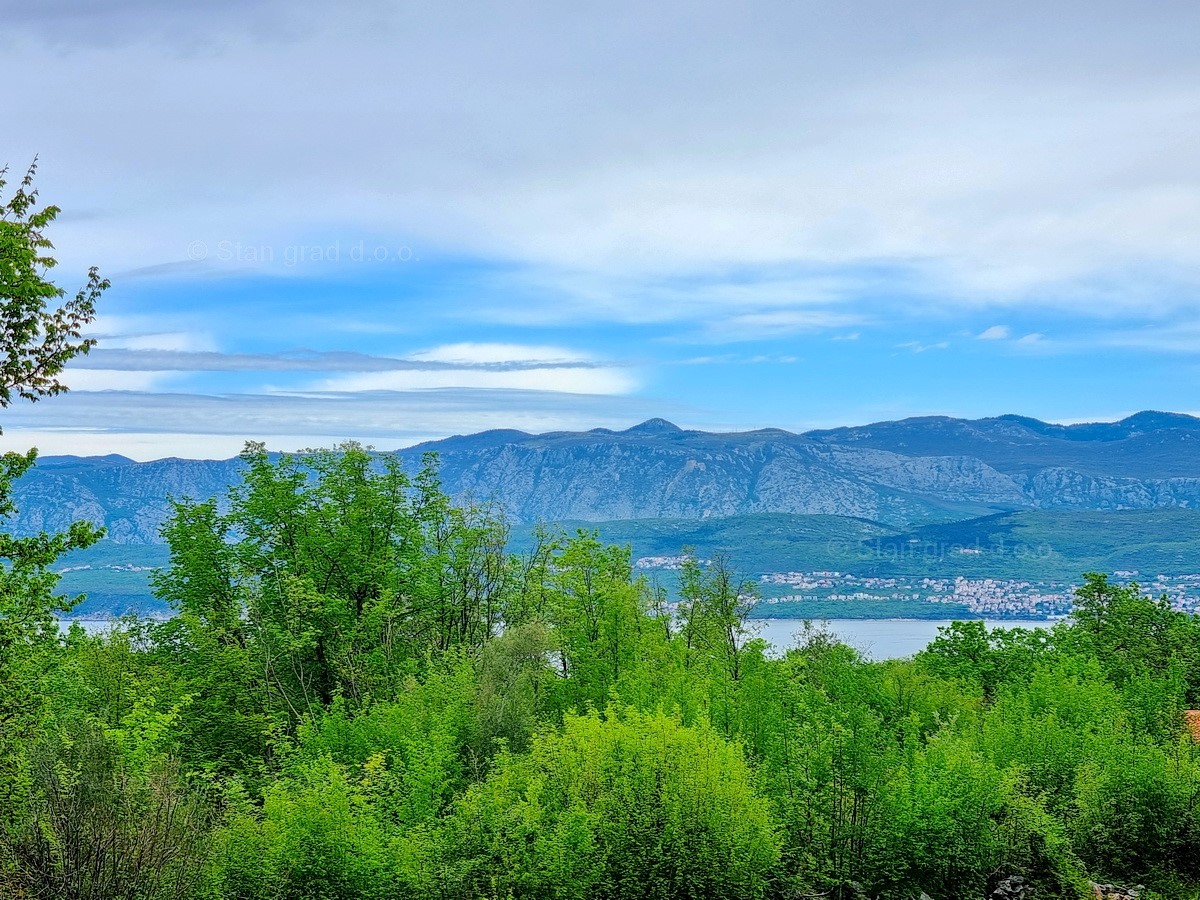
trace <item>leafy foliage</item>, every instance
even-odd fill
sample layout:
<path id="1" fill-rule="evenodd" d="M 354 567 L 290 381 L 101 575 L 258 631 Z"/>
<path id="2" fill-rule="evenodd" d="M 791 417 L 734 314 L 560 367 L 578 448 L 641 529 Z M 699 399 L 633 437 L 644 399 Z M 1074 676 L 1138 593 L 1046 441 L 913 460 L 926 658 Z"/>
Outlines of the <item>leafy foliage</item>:
<path id="1" fill-rule="evenodd" d="M 67 390 L 57 377 L 69 359 L 88 351 L 95 341 L 81 338 L 81 330 L 95 318 L 95 302 L 109 285 L 92 268 L 86 286 L 76 297 L 56 307 L 47 307 L 66 293 L 44 277 L 57 262 L 49 255 L 52 245 L 44 232 L 60 211 L 55 206 L 38 207 L 38 195 L 33 185 L 36 164 L 31 165 L 12 195 L 0 203 L 0 408 L 9 406 L 16 398 L 32 401 Z M 92 545 L 102 534 L 82 523 L 75 523 L 66 533 L 19 538 L 0 532 L 0 730 L 0 756 L 5 752 L 4 733 L 20 734 L 39 703 L 36 686 L 53 652 L 58 633 L 53 614 L 70 608 L 71 601 L 53 594 L 59 578 L 48 568 L 62 553 Z M 25 454 L 7 452 L 0 456 L 0 518 L 17 514 L 11 485 L 35 464 L 36 449 Z M 0 170 L 0 193 L 7 187 L 7 167 Z"/>
<path id="2" fill-rule="evenodd" d="M 82 329 L 95 318 L 95 304 L 110 282 L 100 278 L 96 267 L 89 270 L 87 284 L 72 298 L 51 309 L 47 306 L 66 296 L 66 292 L 46 279 L 46 273 L 57 264 L 49 252 L 54 248 L 44 232 L 61 211 L 57 206 L 38 207 L 38 193 L 33 185 L 37 163 L 30 166 L 14 193 L 0 204 L 0 353 L 0 407 L 7 407 L 17 397 L 32 401 L 67 390 L 58 378 L 67 362 L 95 345 L 94 339 L 82 337 Z M 7 188 L 7 167 L 0 170 L 0 192 Z"/>
<path id="3" fill-rule="evenodd" d="M 610 712 L 566 717 L 561 730 L 540 736 L 527 754 L 503 757 L 486 781 L 466 792 L 447 824 L 450 859 L 449 876 L 460 883 L 462 896 L 489 892 L 516 897 L 658 898 L 714 896 L 763 897 L 779 850 L 767 802 L 754 788 L 752 774 L 740 751 L 707 726 L 686 727 L 666 715 Z"/>

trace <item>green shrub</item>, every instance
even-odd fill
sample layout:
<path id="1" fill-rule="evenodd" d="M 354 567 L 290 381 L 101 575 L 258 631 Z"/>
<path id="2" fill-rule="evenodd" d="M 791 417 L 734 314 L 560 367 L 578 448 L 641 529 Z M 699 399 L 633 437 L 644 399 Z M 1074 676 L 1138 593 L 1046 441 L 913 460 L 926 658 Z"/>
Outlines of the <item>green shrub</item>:
<path id="1" fill-rule="evenodd" d="M 756 793 L 742 752 L 706 726 L 685 727 L 666 715 L 610 711 L 605 715 L 568 716 L 561 731 L 538 736 L 527 756 L 504 755 L 486 781 L 470 789 L 457 806 L 445 832 L 446 875 L 461 895 L 582 898 L 762 897 L 780 850 L 766 800 Z"/>

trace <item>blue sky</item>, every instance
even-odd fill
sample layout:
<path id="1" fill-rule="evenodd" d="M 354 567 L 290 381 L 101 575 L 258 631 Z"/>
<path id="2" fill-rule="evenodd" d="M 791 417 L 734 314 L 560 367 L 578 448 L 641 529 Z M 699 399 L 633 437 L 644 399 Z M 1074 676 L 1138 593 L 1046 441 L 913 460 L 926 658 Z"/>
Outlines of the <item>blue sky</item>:
<path id="1" fill-rule="evenodd" d="M 951 3 L 611 4 L 595 11 L 556 4 L 309 3 L 98 0 L 20 4 L 0 0 L 0 73 L 11 86 L 38 72 L 37 94 L 4 93 L 0 159 L 18 170 L 39 154 L 42 198 L 65 209 L 54 230 L 60 284 L 71 289 L 92 263 L 114 280 L 94 329 L 99 348 L 69 371 L 70 395 L 3 411 L 3 447 L 154 457 L 233 455 L 248 438 L 285 450 L 355 438 L 385 448 L 486 428 L 624 428 L 652 415 L 714 431 L 771 426 L 796 430 L 928 414 L 983 416 L 1013 412 L 1061 422 L 1117 418 L 1147 407 L 1197 413 L 1200 357 L 1200 8 L 1194 4 L 1018 3 L 994 9 Z"/>

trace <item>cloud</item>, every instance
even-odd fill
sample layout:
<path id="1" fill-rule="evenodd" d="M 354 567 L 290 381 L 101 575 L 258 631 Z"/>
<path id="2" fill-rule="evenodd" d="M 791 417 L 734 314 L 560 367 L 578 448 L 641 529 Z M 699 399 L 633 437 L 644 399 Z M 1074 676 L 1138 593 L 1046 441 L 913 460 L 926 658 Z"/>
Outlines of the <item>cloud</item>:
<path id="1" fill-rule="evenodd" d="M 262 439 L 278 450 L 327 445 L 346 439 L 357 439 L 387 449 L 447 435 L 496 428 L 516 428 L 527 431 L 580 430 L 596 427 L 624 428 L 658 414 L 680 421 L 707 424 L 688 406 L 641 398 L 529 390 L 451 389 L 402 392 L 295 394 L 227 394 L 211 395 L 129 392 L 94 393 L 75 390 L 47 404 L 16 406 L 8 409 L 0 447 L 20 449 L 36 444 L 44 453 L 123 452 L 142 458 L 176 455 L 194 456 L 204 448 L 219 447 L 221 456 L 235 453 L 246 439 Z"/>
<path id="2" fill-rule="evenodd" d="M 97 335 L 98 347 L 102 347 L 106 350 L 157 351 L 198 354 L 215 352 L 215 341 L 208 335 L 191 332 L 161 332 L 155 333 L 117 335 Z"/>
<path id="3" fill-rule="evenodd" d="M 505 347 L 509 350 L 479 350 L 480 357 L 491 353 L 493 358 L 474 361 L 448 358 L 457 351 L 446 351 L 446 358 L 436 358 L 442 351 L 425 351 L 406 357 L 379 356 L 348 351 L 322 351 L 300 350 L 275 353 L 232 353 L 162 349 L 95 349 L 71 362 L 71 371 L 94 369 L 135 371 L 249 372 L 440 372 L 476 369 L 494 372 L 565 368 L 577 369 L 611 367 L 616 363 L 589 360 L 584 354 L 557 348 L 525 348 L 520 345 L 459 345 L 466 347 Z M 553 349 L 556 355 L 551 359 L 548 349 Z M 532 357 L 522 358 L 526 349 Z"/>
<path id="4" fill-rule="evenodd" d="M 64 372 L 63 379 L 73 390 L 88 391 L 146 391 L 162 387 L 169 383 L 172 372 L 151 369 L 136 371 L 117 369 L 96 368 L 84 369 L 71 366 Z"/>
<path id="5" fill-rule="evenodd" d="M 1049 340 L 1039 331 L 1033 331 L 1028 334 L 1018 338 L 1013 342 L 1015 347 L 1019 347 L 1023 350 L 1035 350 L 1064 349 L 1061 347 L 1057 347 L 1055 342 Z M 1080 346 L 1074 349 L 1082 349 Z"/>
<path id="6" fill-rule="evenodd" d="M 1079 338 L 1075 343 L 1082 349 L 1091 350 L 1097 347 L 1142 351 L 1161 356 L 1165 354 L 1194 356 L 1200 353 L 1200 320 L 1185 320 L 1159 325 L 1138 324 L 1104 331 Z"/>
<path id="7" fill-rule="evenodd" d="M 319 382 L 306 390 L 334 392 L 410 391 L 443 388 L 457 388 L 550 391 L 572 394 L 614 395 L 631 393 L 639 384 L 630 372 L 615 369 L 560 367 L 556 368 L 529 368 L 505 371 L 470 369 L 447 369 L 436 371 L 402 371 L 336 376 Z"/>
<path id="8" fill-rule="evenodd" d="M 201 434 L 187 416 L 212 416 L 253 435 L 259 419 L 287 409 L 294 433 L 311 439 L 310 414 L 333 436 L 371 436 L 373 408 L 426 423 L 422 435 L 528 419 L 606 421 L 655 385 L 728 408 L 712 415 L 770 417 L 780 405 L 766 385 L 714 370 L 684 386 L 666 370 L 677 355 L 721 365 L 795 352 L 814 362 L 834 350 L 873 383 L 897 386 L 917 368 L 950 370 L 950 360 L 867 353 L 880 341 L 923 353 L 943 334 L 974 335 L 1051 356 L 1093 344 L 1111 351 L 1193 353 L 1200 312 L 1200 177 L 1192 150 L 1200 141 L 1200 60 L 1187 37 L 1200 31 L 1200 5 L 1018 0 L 1011 4 L 884 3 L 637 4 L 620 0 L 603 8 L 536 1 L 509 8 L 375 0 L 266 0 L 160 3 L 149 0 L 0 0 L 0 78 L 17 85 L 38 71 L 39 123 L 5 133 L 5 160 L 18 169 L 39 152 L 41 196 L 66 210 L 52 228 L 60 284 L 72 291 L 92 263 L 114 278 L 96 352 L 71 364 L 69 384 L 133 389 L 159 420 L 122 406 L 131 433 Z M 150 393 L 187 386 L 231 392 L 157 407 Z M 42 430 L 88 413 L 72 398 L 36 414 Z M 916 387 L 891 401 L 901 415 L 942 395 Z M 460 405 L 445 387 L 489 395 L 495 410 Z M 993 397 L 996 387 L 966 371 L 963 389 Z M 449 416 L 435 420 L 414 396 L 444 401 Z M 352 391 L 410 400 L 360 406 Z M 306 405 L 285 391 L 336 391 Z M 116 398 L 86 391 L 76 395 L 115 410 Z M 328 417 L 341 408 L 355 415 L 340 433 Z M 260 399 L 266 380 L 280 386 L 270 403 Z M 1032 342 L 1018 334 L 1072 335 Z M 709 389 L 728 375 L 730 391 Z"/>
<path id="9" fill-rule="evenodd" d="M 995 325 L 986 329 L 982 332 L 976 335 L 977 339 L 989 341 L 1002 340 L 1007 339 L 1010 334 L 1009 327 L 1002 325 Z"/>
<path id="10" fill-rule="evenodd" d="M 476 274 L 473 285 L 480 300 L 466 305 L 466 312 L 474 320 L 525 327 L 548 327 L 610 322 L 634 325 L 705 323 L 725 320 L 734 315 L 809 310 L 835 309 L 856 293 L 887 289 L 897 293 L 906 287 L 905 275 L 892 269 L 869 268 L 838 272 L 824 266 L 776 265 L 764 267 L 714 268 L 699 274 L 667 275 L 645 278 L 614 269 L 601 271 L 526 266 L 489 268 Z M 509 302 L 497 303 L 495 297 L 511 298 Z"/>
<path id="11" fill-rule="evenodd" d="M 704 326 L 696 338 L 714 343 L 750 341 L 842 327 L 861 323 L 861 317 L 855 314 L 824 310 L 773 310 L 744 313 L 723 318 L 715 318 Z"/>
<path id="12" fill-rule="evenodd" d="M 286 5 L 276 0 L 216 0 L 204 3 L 187 0 L 173 3 L 169 15 L 163 15 L 163 8 L 152 0 L 44 0 L 34 5 L 18 0 L 0 0 L 0 16 L 12 32 L 33 34 L 61 51 L 102 41 L 109 46 L 136 45 L 148 40 L 164 41 L 177 48 L 190 50 L 213 49 L 213 45 L 228 28 L 228 20 L 233 17 L 247 33 L 263 38 L 273 34 L 279 37 L 299 32 L 296 10 L 303 7 L 303 2 Z"/>
<path id="13" fill-rule="evenodd" d="M 917 354 L 924 353 L 930 350 L 940 350 L 949 348 L 949 342 L 943 341 L 928 344 L 918 341 L 908 341 L 896 345 L 898 348 L 907 349 Z"/>
<path id="14" fill-rule="evenodd" d="M 579 352 L 561 347 L 495 343 L 477 343 L 464 342 L 439 346 L 412 354 L 412 359 L 447 363 L 473 365 L 507 363 L 530 364 L 561 364 L 587 362 L 588 356 Z"/>
<path id="15" fill-rule="evenodd" d="M 111 272 L 178 264 L 195 242 L 272 248 L 271 260 L 249 265 L 282 274 L 331 270 L 324 259 L 289 268 L 287 250 L 340 241 L 513 263 L 528 272 L 565 272 L 582 285 L 594 273 L 616 273 L 647 289 L 666 277 L 813 265 L 839 272 L 886 264 L 950 307 L 1005 304 L 1089 311 L 1194 308 L 1200 258 L 1200 185 L 1190 150 L 1200 138 L 1200 60 L 1179 36 L 1200 30 L 1200 8 L 1174 3 L 1151 9 L 1073 2 L 948 9 L 932 1 L 911 6 L 901 20 L 883 0 L 819 10 L 810 4 L 756 3 L 749 9 L 681 4 L 570 10 L 536 1 L 517 10 L 360 2 L 333 9 L 313 2 L 257 3 L 222 16 L 199 4 L 156 5 L 140 2 L 7 4 L 0 72 L 13 81 L 45 59 L 47 39 L 58 51 L 38 86 L 47 103 L 36 134 L 10 134 L 8 151 L 17 162 L 42 150 L 44 197 L 99 214 L 62 223 L 56 239 L 73 271 L 94 260 Z M 683 321 L 687 307 L 615 300 L 611 314 Z M 838 298 L 887 305 L 853 279 L 834 280 Z M 342 257 L 332 267 L 347 278 L 373 264 Z"/>
<path id="16" fill-rule="evenodd" d="M 71 362 L 66 379 L 75 390 L 148 390 L 165 385 L 173 373 L 337 373 L 313 383 L 273 387 L 273 392 L 306 393 L 388 392 L 456 388 L 561 392 L 569 394 L 621 395 L 633 392 L 640 384 L 634 371 L 619 363 L 596 360 L 578 351 L 556 346 L 491 343 L 461 343 L 437 346 L 405 357 L 387 357 L 351 352 L 298 351 L 270 354 L 245 354 L 163 349 L 97 349 Z M 150 346 L 169 342 L 150 335 L 143 341 Z M 126 339 L 124 343 L 142 344 L 142 340 Z"/>

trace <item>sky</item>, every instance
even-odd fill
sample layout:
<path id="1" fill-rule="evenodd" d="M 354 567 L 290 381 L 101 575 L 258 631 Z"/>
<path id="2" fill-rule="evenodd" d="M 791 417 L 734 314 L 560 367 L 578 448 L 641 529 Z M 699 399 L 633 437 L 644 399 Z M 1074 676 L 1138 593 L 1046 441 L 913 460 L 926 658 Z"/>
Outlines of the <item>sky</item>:
<path id="1" fill-rule="evenodd" d="M 92 264 L 113 281 L 90 333 L 99 345 L 66 371 L 70 394 L 0 410 L 0 448 L 57 453 L 229 457 L 252 439 L 284 451 L 356 439 L 382 449 L 495 427 L 534 431 L 626 427 L 656 415 L 701 430 L 829 427 L 921 415 L 984 416 L 1015 413 L 1061 422 L 1116 419 L 1143 409 L 1200 412 L 1200 3 L 1049 0 L 995 4 L 948 2 L 435 3 L 190 0 L 0 0 L 0 163 L 18 177 L 36 155 L 41 200 L 63 208 L 49 232 L 59 263 L 51 277 L 73 293 Z"/>

